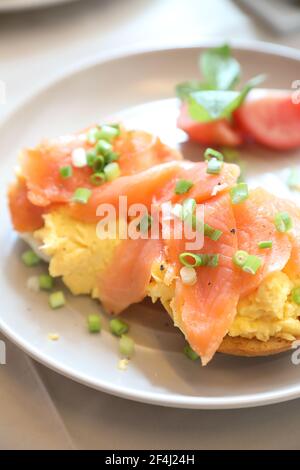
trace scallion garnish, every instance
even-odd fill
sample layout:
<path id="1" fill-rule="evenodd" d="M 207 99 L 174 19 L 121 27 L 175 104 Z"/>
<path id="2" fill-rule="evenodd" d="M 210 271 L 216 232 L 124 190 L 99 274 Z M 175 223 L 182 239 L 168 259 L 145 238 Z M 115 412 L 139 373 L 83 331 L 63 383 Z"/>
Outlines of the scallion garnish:
<path id="1" fill-rule="evenodd" d="M 184 347 L 183 351 L 187 358 L 194 361 L 198 359 L 199 357 L 199 355 L 193 350 L 189 344 L 188 344 Z"/>
<path id="2" fill-rule="evenodd" d="M 260 249 L 264 249 L 271 248 L 273 244 L 272 240 L 268 240 L 264 241 L 257 242 L 259 243 L 257 244 Z"/>
<path id="3" fill-rule="evenodd" d="M 284 211 L 277 213 L 274 218 L 274 220 L 275 226 L 277 231 L 283 233 L 289 231 L 292 227 L 293 224 L 290 216 L 287 211 Z"/>
<path id="4" fill-rule="evenodd" d="M 104 167 L 104 171 L 107 181 L 112 181 L 119 177 L 121 173 L 119 165 L 117 162 L 111 162 Z"/>
<path id="5" fill-rule="evenodd" d="M 188 285 L 194 285 L 197 281 L 197 275 L 196 271 L 193 267 L 183 266 L 180 270 L 180 276 L 183 284 Z"/>
<path id="6" fill-rule="evenodd" d="M 293 302 L 297 304 L 298 305 L 300 305 L 300 287 L 296 287 L 292 290 L 291 294 Z"/>
<path id="7" fill-rule="evenodd" d="M 72 175 L 72 167 L 69 165 L 65 166 L 64 166 L 59 169 L 60 176 L 65 179 L 70 178 Z"/>
<path id="8" fill-rule="evenodd" d="M 54 286 L 54 280 L 50 275 L 46 274 L 43 274 L 39 276 L 39 288 L 43 290 L 51 290 Z"/>
<path id="9" fill-rule="evenodd" d="M 120 156 L 119 153 L 115 152 L 111 152 L 109 153 L 105 156 L 105 160 L 106 164 L 113 162 L 118 160 Z"/>
<path id="10" fill-rule="evenodd" d="M 89 315 L 87 319 L 88 328 L 89 332 L 94 333 L 99 333 L 101 330 L 101 320 L 99 315 L 93 314 L 91 315 Z"/>
<path id="11" fill-rule="evenodd" d="M 50 293 L 49 300 L 49 304 L 52 309 L 56 309 L 61 307 L 65 305 L 65 303 L 66 303 L 64 294 L 62 291 L 58 291 L 51 294 Z"/>
<path id="12" fill-rule="evenodd" d="M 93 185 L 98 186 L 102 185 L 106 180 L 105 174 L 102 172 L 99 172 L 95 173 L 90 176 L 90 180 Z"/>
<path id="13" fill-rule="evenodd" d="M 107 155 L 112 152 L 113 148 L 111 144 L 105 140 L 102 139 L 98 141 L 96 145 L 96 150 L 97 152 L 105 157 Z"/>
<path id="14" fill-rule="evenodd" d="M 86 204 L 88 201 L 92 193 L 92 192 L 90 189 L 86 188 L 77 188 L 74 193 L 71 201 L 82 204 Z"/>
<path id="15" fill-rule="evenodd" d="M 204 224 L 204 235 L 211 239 L 211 240 L 215 241 L 219 240 L 219 239 L 223 233 L 222 231 L 214 228 L 207 224 Z"/>
<path id="16" fill-rule="evenodd" d="M 223 161 L 224 159 L 223 155 L 222 153 L 211 148 L 207 148 L 204 153 L 204 158 L 205 160 L 209 160 L 213 158 L 217 159 L 219 161 Z"/>
<path id="17" fill-rule="evenodd" d="M 246 261 L 242 267 L 242 270 L 245 272 L 255 275 L 257 271 L 261 266 L 262 262 L 260 258 L 254 255 L 249 255 L 246 260 Z"/>
<path id="18" fill-rule="evenodd" d="M 24 264 L 28 267 L 32 267 L 38 265 L 41 261 L 41 260 L 37 254 L 32 250 L 27 250 L 22 254 L 21 258 Z"/>
<path id="19" fill-rule="evenodd" d="M 239 204 L 245 201 L 248 197 L 248 186 L 245 182 L 241 182 L 232 187 L 230 191 L 230 195 L 232 204 Z"/>
<path id="20" fill-rule="evenodd" d="M 92 165 L 93 171 L 97 173 L 102 171 L 105 165 L 105 160 L 103 156 L 101 155 L 97 155 L 94 160 Z"/>
<path id="21" fill-rule="evenodd" d="M 208 160 L 207 165 L 206 173 L 209 174 L 219 174 L 221 171 L 223 166 L 223 162 L 219 160 L 214 157 Z"/>
<path id="22" fill-rule="evenodd" d="M 87 165 L 91 167 L 93 167 L 95 161 L 97 157 L 97 153 L 95 149 L 91 149 L 93 150 L 89 150 L 86 155 L 87 161 Z"/>
<path id="23" fill-rule="evenodd" d="M 219 254 L 199 254 L 188 252 L 184 252 L 179 255 L 179 259 L 182 264 L 187 267 L 192 268 L 203 266 L 215 267 L 218 266 L 219 260 Z"/>
<path id="24" fill-rule="evenodd" d="M 239 267 L 243 267 L 249 255 L 246 251 L 242 250 L 237 250 L 239 251 L 236 251 L 232 258 L 235 265 Z"/>
<path id="25" fill-rule="evenodd" d="M 115 318 L 110 321 L 110 329 L 112 333 L 116 336 L 121 336 L 126 333 L 128 332 L 129 328 L 128 324 L 118 318 Z"/>
<path id="26" fill-rule="evenodd" d="M 179 255 L 179 260 L 181 263 L 182 264 L 187 267 L 195 267 L 202 266 L 203 264 L 203 255 L 198 254 L 189 252 L 184 252 Z"/>
<path id="27" fill-rule="evenodd" d="M 89 130 L 87 134 L 87 141 L 91 144 L 95 144 L 100 137 L 99 134 L 99 128 L 95 127 Z"/>
<path id="28" fill-rule="evenodd" d="M 188 180 L 180 179 L 182 180 L 177 181 L 175 188 L 175 194 L 179 195 L 184 194 L 190 190 L 194 183 Z"/>
<path id="29" fill-rule="evenodd" d="M 100 130 L 99 133 L 99 139 L 102 139 L 110 142 L 118 136 L 119 136 L 120 132 L 120 129 L 118 125 L 103 125 Z"/>

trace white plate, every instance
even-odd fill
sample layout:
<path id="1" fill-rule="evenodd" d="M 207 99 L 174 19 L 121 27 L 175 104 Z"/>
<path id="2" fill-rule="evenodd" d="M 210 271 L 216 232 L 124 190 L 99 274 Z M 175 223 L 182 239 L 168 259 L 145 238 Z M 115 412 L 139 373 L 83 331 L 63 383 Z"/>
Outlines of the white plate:
<path id="1" fill-rule="evenodd" d="M 84 64 L 65 74 L 17 109 L 3 125 L 0 131 L 0 160 L 1 224 L 0 243 L 2 254 L 0 261 L 0 282 L 1 302 L 0 327 L 5 334 L 35 359 L 65 375 L 92 387 L 123 397 L 149 403 L 186 408 L 234 408 L 267 404 L 291 399 L 300 396 L 300 369 L 292 364 L 290 353 L 267 358 L 249 359 L 219 355 L 205 368 L 186 359 L 182 353 L 183 340 L 179 332 L 171 326 L 166 314 L 158 307 L 154 308 L 149 302 L 131 308 L 125 315 L 131 325 L 131 333 L 137 345 L 136 355 L 125 372 L 117 369 L 118 359 L 117 342 L 107 330 L 107 319 L 101 335 L 91 335 L 86 332 L 85 315 L 99 309 L 99 304 L 84 297 L 68 297 L 68 307 L 52 312 L 47 305 L 47 295 L 32 293 L 25 288 L 27 277 L 38 270 L 25 268 L 20 261 L 20 254 L 24 246 L 13 232 L 9 221 L 4 194 L 7 183 L 11 178 L 19 147 L 36 144 L 43 136 L 53 136 L 80 128 L 113 114 L 122 116 L 126 124 L 151 130 L 173 145 L 181 139 L 183 134 L 175 129 L 176 102 L 172 98 L 175 84 L 181 80 L 197 76 L 197 58 L 202 47 L 193 47 L 138 52 L 118 55 Z M 247 48 L 239 47 L 235 52 L 243 67 L 244 80 L 263 71 L 269 74 L 267 86 L 288 88 L 293 80 L 298 78 L 300 55 L 296 50 L 257 44 Z M 258 148 L 254 157 L 249 156 L 249 173 L 259 180 L 266 171 L 278 171 L 299 159 L 299 152 L 278 155 Z M 187 155 L 197 157 L 201 151 L 196 145 L 182 145 Z M 60 333 L 60 341 L 52 342 L 47 339 L 48 332 Z M 268 184 L 274 185 L 274 173 L 267 178 Z"/>
<path id="2" fill-rule="evenodd" d="M 76 0 L 0 0 L 0 12 L 23 10 L 27 9 L 40 8 L 70 2 Z"/>

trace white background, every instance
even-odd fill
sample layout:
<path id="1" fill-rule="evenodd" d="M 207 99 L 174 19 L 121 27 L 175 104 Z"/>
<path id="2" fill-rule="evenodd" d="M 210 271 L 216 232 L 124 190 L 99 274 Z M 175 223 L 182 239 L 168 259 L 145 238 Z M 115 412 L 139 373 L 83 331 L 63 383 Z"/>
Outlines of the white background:
<path id="1" fill-rule="evenodd" d="M 300 448 L 300 400 L 292 402 L 253 410 L 215 411 L 191 411 L 162 408 L 139 404 L 112 397 L 86 388 L 60 376 L 33 362 L 7 341 L 7 366 L 0 366 L 0 448 L 80 448 L 119 449 L 142 448 L 153 449 L 168 448 L 172 449 L 189 448 Z M 102 52 L 126 46 L 166 44 L 200 42 L 202 38 L 243 39 L 260 39 L 300 47 L 300 32 L 285 36 L 277 36 L 238 7 L 239 3 L 226 0 L 82 0 L 62 6 L 35 11 L 0 15 L 0 79 L 6 83 L 7 100 L 5 105 L 0 105 L 0 118 L 4 118 L 18 103 L 54 77 L 66 67 Z"/>

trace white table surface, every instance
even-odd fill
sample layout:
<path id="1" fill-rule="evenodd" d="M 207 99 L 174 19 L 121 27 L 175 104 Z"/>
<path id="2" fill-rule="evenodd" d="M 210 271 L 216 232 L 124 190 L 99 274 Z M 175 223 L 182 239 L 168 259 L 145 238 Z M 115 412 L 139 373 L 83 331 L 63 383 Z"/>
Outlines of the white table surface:
<path id="1" fill-rule="evenodd" d="M 300 400 L 282 404 L 254 409 L 218 411 L 199 411 L 170 409 L 140 404 L 116 398 L 87 388 L 61 376 L 34 362 L 6 339 L 7 347 L 7 364 L 0 367 L 0 449 L 92 449 L 164 449 L 271 448 L 300 449 Z M 238 3 L 227 0 L 82 0 L 64 6 L 28 12 L 0 15 L 0 79 L 6 83 L 7 100 L 5 105 L 0 105 L 0 118 L 4 118 L 18 103 L 55 76 L 58 71 L 86 57 L 121 46 L 149 45 L 196 42 L 209 37 L 231 39 L 258 39 L 276 42 L 295 47 L 300 47 L 300 31 L 289 36 L 274 36 L 261 23 L 256 24 L 239 9 Z"/>

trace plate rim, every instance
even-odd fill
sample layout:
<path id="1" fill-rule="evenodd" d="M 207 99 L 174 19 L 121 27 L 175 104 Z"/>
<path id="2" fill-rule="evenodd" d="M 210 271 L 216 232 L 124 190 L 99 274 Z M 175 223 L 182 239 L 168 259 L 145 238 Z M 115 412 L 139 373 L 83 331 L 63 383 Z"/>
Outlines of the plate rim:
<path id="1" fill-rule="evenodd" d="M 237 397 L 213 397 L 191 396 L 158 392 L 152 392 L 133 390 L 123 385 L 121 389 L 113 383 L 102 379 L 92 380 L 83 373 L 79 373 L 71 367 L 63 365 L 50 357 L 46 353 L 39 351 L 4 323 L 0 316 L 0 330 L 5 336 L 36 361 L 68 378 L 87 386 L 118 397 L 144 403 L 169 407 L 188 409 L 235 409 L 268 405 L 300 398 L 300 380 L 299 385 L 289 386 L 287 390 L 283 389 L 276 391 L 256 393 Z M 99 53 L 72 64 L 57 73 L 56 77 L 46 81 L 36 88 L 36 90 L 17 102 L 0 120 L 0 135 L 3 127 L 9 125 L 9 121 L 24 107 L 30 105 L 30 102 L 36 99 L 52 87 L 76 74 L 98 65 L 134 56 L 161 52 L 208 47 L 214 47 L 222 42 L 222 38 L 190 42 L 182 44 L 122 47 Z M 300 51 L 294 48 L 261 41 L 254 41 L 234 40 L 229 42 L 234 49 L 268 54 L 300 61 Z"/>

